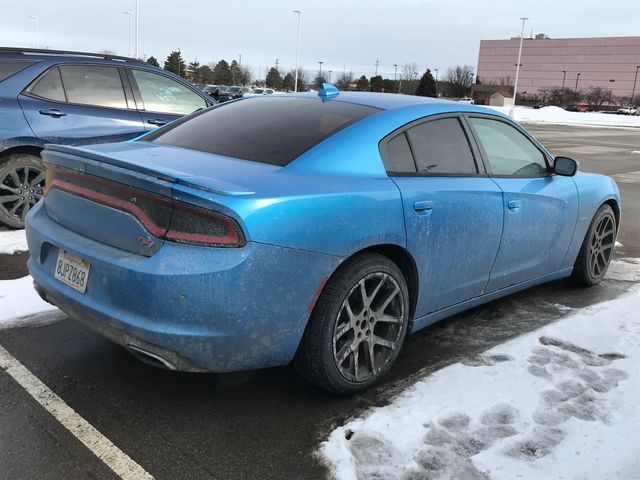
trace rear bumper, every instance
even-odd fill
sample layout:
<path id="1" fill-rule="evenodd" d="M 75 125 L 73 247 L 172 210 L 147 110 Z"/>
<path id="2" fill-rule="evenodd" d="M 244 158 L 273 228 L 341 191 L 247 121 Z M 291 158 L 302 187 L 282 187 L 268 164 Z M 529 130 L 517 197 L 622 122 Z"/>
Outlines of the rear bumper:
<path id="1" fill-rule="evenodd" d="M 249 242 L 244 248 L 208 248 L 166 242 L 153 257 L 143 257 L 84 237 L 58 224 L 47 215 L 45 206 L 41 201 L 30 213 L 27 220 L 27 238 L 30 251 L 29 270 L 41 295 L 65 312 L 116 343 L 156 355 L 178 370 L 224 372 L 268 367 L 289 363 L 295 353 L 309 316 L 308 307 L 323 279 L 330 275 L 341 260 L 337 257 Z M 82 294 L 55 279 L 53 274 L 59 248 L 86 259 L 91 265 L 86 293 Z"/>

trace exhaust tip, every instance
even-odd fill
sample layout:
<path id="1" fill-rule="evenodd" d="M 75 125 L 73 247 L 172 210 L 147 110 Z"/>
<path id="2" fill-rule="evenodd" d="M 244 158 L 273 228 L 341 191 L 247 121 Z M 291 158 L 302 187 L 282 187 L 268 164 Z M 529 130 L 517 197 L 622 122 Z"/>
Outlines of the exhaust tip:
<path id="1" fill-rule="evenodd" d="M 141 361 L 150 365 L 157 367 L 174 371 L 177 370 L 177 367 L 169 361 L 157 354 L 148 351 L 136 345 L 128 344 L 127 349 L 137 358 Z"/>

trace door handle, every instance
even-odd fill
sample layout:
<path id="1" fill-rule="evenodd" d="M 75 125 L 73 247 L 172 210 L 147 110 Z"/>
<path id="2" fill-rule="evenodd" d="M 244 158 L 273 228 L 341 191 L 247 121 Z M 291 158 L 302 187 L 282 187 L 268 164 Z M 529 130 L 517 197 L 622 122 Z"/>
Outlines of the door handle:
<path id="1" fill-rule="evenodd" d="M 516 200 L 512 200 L 507 202 L 507 206 L 510 210 L 514 210 L 515 211 L 520 209 L 521 207 L 521 202 Z"/>
<path id="2" fill-rule="evenodd" d="M 162 126 L 164 125 L 168 122 L 163 119 L 151 119 L 146 122 L 153 125 Z"/>
<path id="3" fill-rule="evenodd" d="M 39 110 L 39 113 L 43 115 L 47 115 L 52 117 L 57 118 L 64 116 L 68 115 L 67 114 L 57 109 L 41 109 L 43 110 Z"/>
<path id="4" fill-rule="evenodd" d="M 425 201 L 416 201 L 413 206 L 414 210 L 419 212 L 422 211 L 432 210 L 433 206 L 433 201 L 427 200 L 423 200 Z"/>

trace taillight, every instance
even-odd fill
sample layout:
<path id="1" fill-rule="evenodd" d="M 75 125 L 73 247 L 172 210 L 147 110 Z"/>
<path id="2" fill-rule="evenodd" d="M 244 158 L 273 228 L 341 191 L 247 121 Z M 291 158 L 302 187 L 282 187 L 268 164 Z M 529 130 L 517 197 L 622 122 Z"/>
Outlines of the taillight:
<path id="1" fill-rule="evenodd" d="M 180 243 L 209 246 L 228 247 L 241 247 L 247 244 L 239 224 L 232 218 L 223 214 L 185 203 L 166 197 L 91 175 L 46 165 L 46 176 L 45 197 L 53 188 L 132 214 L 154 237 Z"/>
<path id="2" fill-rule="evenodd" d="M 201 245 L 235 247 L 240 247 L 246 244 L 244 236 L 237 222 L 232 218 L 222 214 L 181 202 L 175 201 L 169 229 L 165 238 L 175 242 Z"/>

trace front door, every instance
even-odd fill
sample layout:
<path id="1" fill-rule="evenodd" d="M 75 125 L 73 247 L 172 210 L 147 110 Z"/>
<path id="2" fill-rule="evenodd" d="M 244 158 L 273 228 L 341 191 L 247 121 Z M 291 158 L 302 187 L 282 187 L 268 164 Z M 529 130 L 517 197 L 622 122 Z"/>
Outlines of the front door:
<path id="1" fill-rule="evenodd" d="M 470 115 L 469 121 L 481 146 L 490 175 L 503 192 L 504 200 L 504 229 L 499 251 L 487 288 L 489 292 L 520 283 L 559 270 L 571 240 L 577 219 L 578 211 L 577 189 L 572 178 L 553 174 L 550 165 L 550 160 L 542 149 L 523 132 L 506 120 Z"/>

